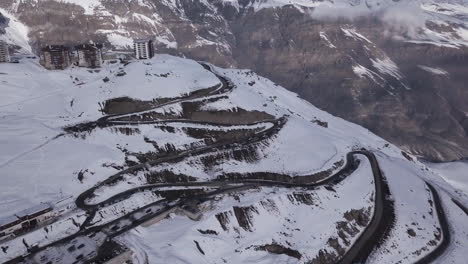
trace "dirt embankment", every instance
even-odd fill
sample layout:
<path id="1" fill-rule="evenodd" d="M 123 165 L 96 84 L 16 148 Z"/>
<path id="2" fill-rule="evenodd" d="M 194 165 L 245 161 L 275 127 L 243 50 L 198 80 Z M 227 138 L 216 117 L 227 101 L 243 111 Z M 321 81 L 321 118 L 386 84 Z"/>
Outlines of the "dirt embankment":
<path id="1" fill-rule="evenodd" d="M 108 115 L 119 114 L 123 114 L 142 111 L 150 109 L 155 107 L 157 105 L 151 101 L 145 101 L 134 99 L 127 97 L 121 97 L 108 100 L 103 103 L 103 107 L 102 112 Z"/>
<path id="2" fill-rule="evenodd" d="M 297 259 L 301 259 L 302 255 L 302 254 L 299 253 L 299 251 L 277 244 L 266 244 L 268 245 L 257 246 L 256 245 L 255 250 L 259 250 L 266 251 L 270 253 L 277 254 L 284 254 Z"/>
<path id="3" fill-rule="evenodd" d="M 191 113 L 191 120 L 198 121 L 205 121 L 218 123 L 223 124 L 233 125 L 238 124 L 247 124 L 256 122 L 264 120 L 271 120 L 275 118 L 273 116 L 264 112 L 256 111 L 249 111 L 239 108 L 234 111 L 198 111 Z"/>
<path id="4" fill-rule="evenodd" d="M 217 86 L 197 90 L 187 94 L 176 97 L 170 98 L 157 98 L 150 100 L 142 100 L 126 97 L 120 97 L 107 100 L 102 103 L 102 111 L 104 114 L 111 115 L 125 114 L 143 111 L 149 110 L 161 105 L 183 99 L 186 100 L 194 99 L 196 98 L 205 96 L 217 89 Z"/>

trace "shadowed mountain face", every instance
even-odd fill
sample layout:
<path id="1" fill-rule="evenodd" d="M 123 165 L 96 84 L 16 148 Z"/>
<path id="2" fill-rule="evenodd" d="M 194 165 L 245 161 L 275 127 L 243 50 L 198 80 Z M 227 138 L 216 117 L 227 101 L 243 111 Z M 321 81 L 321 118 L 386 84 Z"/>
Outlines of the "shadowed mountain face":
<path id="1" fill-rule="evenodd" d="M 287 6 L 261 9 L 252 7 L 257 1 L 240 1 L 234 5 L 221 0 L 198 1 L 192 0 L 168 1 L 128 1 L 96 0 L 97 5 L 90 12 L 87 7 L 53 1 L 21 1 L 10 0 L 0 2 L 0 7 L 5 8 L 30 28 L 30 42 L 35 49 L 46 43 L 73 44 L 88 39 L 105 42 L 121 48 L 131 44 L 131 38 L 149 34 L 156 35 L 158 52 L 165 52 L 208 61 L 223 66 L 249 68 L 295 92 L 315 105 L 333 114 L 364 126 L 377 134 L 411 152 L 431 160 L 453 160 L 468 156 L 468 119 L 467 88 L 468 50 L 465 46 L 447 42 L 443 44 L 426 41 L 410 42 L 414 35 L 431 32 L 438 36 L 447 36 L 460 39 L 460 30 L 466 26 L 458 23 L 463 16 L 457 15 L 457 20 L 441 23 L 436 23 L 427 18 L 423 24 L 424 29 L 411 30 L 389 20 L 380 19 L 385 15 L 379 12 L 347 19 L 316 18 L 313 14 L 314 8 L 300 8 L 296 6 Z M 365 6 L 379 5 L 379 1 L 366 1 Z M 365 5 L 360 0 L 352 5 Z"/>
<path id="2" fill-rule="evenodd" d="M 376 19 L 364 19 L 341 23 L 337 22 L 320 22 L 303 15 L 292 8 L 284 8 L 278 12 L 265 10 L 247 15 L 233 26 L 237 42 L 234 57 L 241 67 L 249 67 L 295 92 L 315 105 L 331 113 L 364 126 L 381 136 L 414 153 L 433 160 L 449 160 L 464 157 L 468 154 L 468 142 L 466 138 L 468 128 L 466 99 L 468 95 L 466 70 L 468 69 L 468 49 L 464 47 L 457 49 L 425 44 L 406 43 L 382 34 L 386 27 Z M 367 39 L 351 36 L 354 32 L 345 29 L 354 29 Z M 277 15 L 278 19 L 273 24 L 269 18 Z"/>
<path id="3" fill-rule="evenodd" d="M 8 19 L 5 17 L 0 13 L 0 34 L 5 34 L 5 29 L 8 25 Z"/>

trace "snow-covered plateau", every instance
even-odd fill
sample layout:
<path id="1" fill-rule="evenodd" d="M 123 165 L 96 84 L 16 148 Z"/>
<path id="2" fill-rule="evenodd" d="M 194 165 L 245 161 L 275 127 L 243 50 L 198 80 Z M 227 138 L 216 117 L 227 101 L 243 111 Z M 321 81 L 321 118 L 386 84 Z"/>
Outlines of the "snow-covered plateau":
<path id="1" fill-rule="evenodd" d="M 103 255 L 111 240 L 126 246 L 130 250 L 133 263 L 323 263 L 365 261 L 372 263 L 412 263 L 428 261 L 443 263 L 463 263 L 468 244 L 467 195 L 459 191 L 437 173 L 396 147 L 361 127 L 321 111 L 295 94 L 249 70 L 225 69 L 167 55 L 158 55 L 152 59 L 124 63 L 107 61 L 100 70 L 74 67 L 61 71 L 45 71 L 34 58 L 22 58 L 19 63 L 0 64 L 0 178 L 0 217 L 3 223 L 20 211 L 42 203 L 53 205 L 52 217 L 34 229 L 21 232 L 1 241 L 0 262 L 15 263 L 64 263 L 97 262 L 108 257 Z M 397 71 L 390 67 L 384 69 L 397 76 Z"/>

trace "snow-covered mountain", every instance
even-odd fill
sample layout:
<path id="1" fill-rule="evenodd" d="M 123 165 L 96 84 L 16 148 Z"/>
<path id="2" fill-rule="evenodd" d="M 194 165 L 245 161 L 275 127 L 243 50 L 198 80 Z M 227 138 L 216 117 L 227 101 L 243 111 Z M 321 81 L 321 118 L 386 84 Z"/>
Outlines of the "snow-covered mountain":
<path id="1" fill-rule="evenodd" d="M 88 40 L 101 41 L 120 49 L 129 47 L 131 38 L 151 34 L 156 36 L 159 53 L 179 54 L 225 66 L 252 68 L 275 81 L 271 81 L 251 71 L 217 67 L 167 55 L 158 55 L 153 60 L 123 62 L 109 61 L 99 70 L 72 67 L 63 71 L 46 71 L 32 57 L 20 56 L 19 64 L 0 64 L 0 215 L 0 227 L 43 202 L 55 207 L 38 227 L 24 230 L 7 239 L 0 238 L 0 263 L 69 263 L 106 260 L 110 241 L 116 241 L 130 248 L 134 263 L 384 263 L 464 263 L 468 237 L 467 213 L 468 199 L 463 181 L 438 175 L 447 171 L 442 164 L 431 170 L 411 155 L 364 128 L 322 111 L 279 85 L 283 85 L 322 108 L 366 126 L 412 153 L 434 159 L 454 159 L 466 156 L 467 68 L 466 3 L 462 1 L 298 1 L 172 0 L 163 1 L 61 0 L 8 0 L 0 2 L 0 37 L 13 45 L 17 53 L 31 53 L 46 43 L 74 44 Z"/>
<path id="2" fill-rule="evenodd" d="M 131 249 L 132 263 L 333 263 L 341 260 L 346 263 L 365 260 L 369 263 L 413 263 L 434 260 L 444 263 L 463 263 L 467 247 L 468 231 L 466 208 L 468 196 L 454 189 L 437 174 L 408 154 L 365 129 L 322 111 L 278 85 L 248 70 L 224 69 L 168 55 L 157 55 L 154 59 L 127 63 L 107 62 L 99 71 L 73 67 L 63 71 L 46 71 L 33 59 L 24 58 L 17 64 L 1 64 L 0 69 L 2 96 L 0 100 L 0 167 L 2 183 L 0 187 L 0 214 L 2 223 L 19 211 L 46 201 L 54 205 L 53 216 L 37 228 L 0 242 L 0 262 L 15 263 L 69 263 L 103 259 L 110 240 L 117 241 Z"/>
<path id="3" fill-rule="evenodd" d="M 468 8 L 465 0 L 419 0 L 415 1 L 367 0 L 310 1 L 306 0 L 130 0 L 123 1 L 103 0 L 7 0 L 0 3 L 0 13 L 7 18 L 1 27 L 6 28 L 6 38 L 24 48 L 35 50 L 48 43 L 74 44 L 87 41 L 104 42 L 117 48 L 129 48 L 133 37 L 156 36 L 158 52 L 174 54 L 211 62 L 216 65 L 249 68 L 297 93 L 310 102 L 331 113 L 364 126 L 408 151 L 429 160 L 454 160 L 468 156 L 467 125 L 467 95 L 465 85 L 468 81 L 465 73 L 468 66 L 466 45 L 468 38 L 467 16 Z"/>
<path id="4" fill-rule="evenodd" d="M 237 37 L 229 22 L 241 16 L 272 9 L 277 11 L 284 7 L 293 7 L 314 19 L 321 20 L 345 19 L 352 24 L 352 20 L 375 15 L 382 22 L 388 24 L 388 30 L 394 30 L 398 32 L 394 37 L 404 38 L 406 42 L 431 44 L 440 46 L 455 47 L 466 46 L 468 42 L 467 16 L 468 10 L 466 1 L 460 0 L 439 1 L 429 0 L 407 1 L 379 0 L 341 0 L 332 2 L 311 0 L 248 0 L 166 1 L 136 0 L 132 1 L 74 0 L 8 0 L 0 5 L 2 14 L 11 20 L 11 27 L 18 29 L 21 35 L 28 34 L 26 30 L 17 25 L 17 20 L 10 16 L 15 15 L 24 23 L 32 28 L 31 36 L 36 48 L 42 43 L 87 41 L 86 36 L 107 41 L 115 47 L 124 48 L 132 46 L 132 38 L 149 35 L 154 35 L 159 44 L 168 48 L 192 49 L 196 46 L 216 46 L 215 52 L 229 54 L 235 49 L 231 38 Z M 71 24 L 57 23 L 64 20 L 70 20 Z M 185 30 L 185 37 L 178 30 Z M 179 29 L 175 24 L 182 24 Z M 215 23 L 208 26 L 207 22 Z"/>

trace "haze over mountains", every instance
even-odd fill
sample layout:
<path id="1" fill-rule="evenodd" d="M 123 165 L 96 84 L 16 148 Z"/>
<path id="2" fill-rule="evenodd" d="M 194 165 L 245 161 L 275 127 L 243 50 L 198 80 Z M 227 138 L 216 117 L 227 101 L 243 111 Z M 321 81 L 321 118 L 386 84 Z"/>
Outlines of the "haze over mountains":
<path id="1" fill-rule="evenodd" d="M 329 1 L 287 0 L 258 1 L 213 0 L 121 1 L 101 0 L 71 1 L 6 0 L 0 3 L 0 8 L 18 19 L 10 21 L 10 27 L 17 27 L 22 35 L 27 36 L 34 50 L 47 43 L 69 44 L 91 39 L 97 42 L 107 42 L 119 48 L 130 47 L 132 37 L 156 35 L 158 52 L 182 55 L 199 60 L 209 61 L 217 65 L 251 69 L 295 92 L 321 109 L 362 125 L 411 152 L 430 160 L 454 160 L 466 157 L 468 148 L 466 115 L 468 111 L 466 83 L 467 51 L 466 45 L 468 38 L 466 1 Z M 27 34 L 22 26 L 27 25 Z"/>

